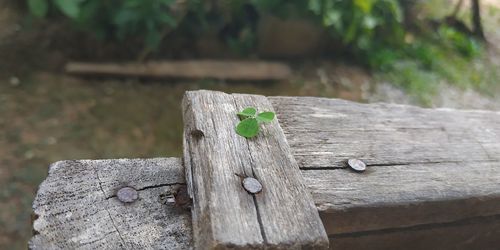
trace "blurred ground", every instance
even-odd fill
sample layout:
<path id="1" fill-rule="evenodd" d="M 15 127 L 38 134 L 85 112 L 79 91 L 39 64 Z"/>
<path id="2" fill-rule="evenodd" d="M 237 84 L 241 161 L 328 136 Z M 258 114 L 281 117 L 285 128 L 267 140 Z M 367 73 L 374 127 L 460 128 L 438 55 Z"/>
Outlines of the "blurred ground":
<path id="1" fill-rule="evenodd" d="M 30 33 L 22 33 L 19 23 L 25 18 L 0 3 L 0 245 L 0 249 L 24 249 L 31 234 L 30 207 L 36 188 L 46 175 L 48 164 L 63 159 L 177 156 L 181 155 L 181 134 L 182 128 L 180 104 L 184 91 L 196 89 L 213 89 L 228 92 L 254 93 L 268 95 L 287 95 L 335 97 L 363 102 L 392 102 L 410 104 L 418 104 L 412 97 L 390 83 L 378 81 L 364 69 L 344 63 L 323 61 L 293 63 L 294 76 L 291 81 L 275 83 L 239 83 L 208 80 L 192 81 L 150 80 L 83 79 L 67 76 L 56 70 L 64 59 L 57 51 L 51 51 L 49 55 L 43 52 L 44 44 L 50 42 Z M 499 90 L 492 90 L 486 95 L 473 90 L 450 86 L 439 82 L 438 94 L 432 98 L 431 106 L 438 107 L 471 108 L 500 110 Z M 488 57 L 494 64 L 500 65 L 500 42 L 499 15 L 494 13 L 484 24 L 491 46 Z M 485 4 L 500 4 L 496 1 L 485 1 Z M 41 43 L 36 46 L 28 46 L 34 43 Z"/>

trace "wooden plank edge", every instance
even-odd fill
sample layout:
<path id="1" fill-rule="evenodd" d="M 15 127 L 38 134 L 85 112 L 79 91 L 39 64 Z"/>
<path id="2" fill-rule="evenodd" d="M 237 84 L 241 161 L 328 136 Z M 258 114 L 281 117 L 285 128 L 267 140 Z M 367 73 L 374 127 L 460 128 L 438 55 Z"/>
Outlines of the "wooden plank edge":
<path id="1" fill-rule="evenodd" d="M 145 63 L 98 63 L 70 62 L 65 65 L 65 70 L 67 74 L 88 75 L 102 75 L 129 77 L 144 77 L 161 78 L 163 77 L 197 79 L 210 78 L 232 80 L 253 80 L 257 81 L 268 80 L 285 80 L 290 78 L 291 74 L 291 70 L 289 66 L 285 64 L 276 62 L 250 61 L 225 61 L 205 60 L 193 61 L 153 61 Z"/>

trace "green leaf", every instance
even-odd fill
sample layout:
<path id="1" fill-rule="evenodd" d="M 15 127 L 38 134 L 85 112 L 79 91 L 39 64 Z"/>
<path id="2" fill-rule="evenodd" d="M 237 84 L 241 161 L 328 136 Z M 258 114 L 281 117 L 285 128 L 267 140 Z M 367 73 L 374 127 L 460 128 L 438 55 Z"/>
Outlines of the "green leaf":
<path id="1" fill-rule="evenodd" d="M 125 26 L 133 22 L 137 21 L 140 17 L 137 12 L 129 9 L 123 9 L 125 8 L 118 10 L 113 19 L 113 21 L 117 26 Z"/>
<path id="2" fill-rule="evenodd" d="M 261 112 L 263 113 L 259 113 L 256 118 L 258 122 L 266 122 L 266 123 L 270 122 L 274 119 L 275 115 L 275 113 L 273 112 Z"/>
<path id="3" fill-rule="evenodd" d="M 376 27 L 378 23 L 376 18 L 370 15 L 365 15 L 363 18 L 363 26 L 368 29 L 372 29 Z"/>
<path id="4" fill-rule="evenodd" d="M 168 6 L 174 4 L 175 2 L 175 0 L 160 0 L 161 3 Z"/>
<path id="5" fill-rule="evenodd" d="M 322 14 L 322 4 L 320 0 L 311 0 L 308 2 L 308 6 L 309 10 L 310 10 L 317 15 Z"/>
<path id="6" fill-rule="evenodd" d="M 344 35 L 343 42 L 346 44 L 348 44 L 352 42 L 355 38 L 358 31 L 359 26 L 358 19 L 355 18 L 350 24 L 345 34 Z M 357 14 L 356 12 L 355 15 Z"/>
<path id="7" fill-rule="evenodd" d="M 362 10 L 364 14 L 367 14 L 371 12 L 372 7 L 374 3 L 374 1 L 372 0 L 354 0 L 354 5 L 355 5 Z"/>
<path id="8" fill-rule="evenodd" d="M 330 26 L 334 26 L 337 30 L 340 30 L 341 26 L 341 21 L 342 23 L 341 17 L 342 19 L 342 13 L 339 11 L 332 10 L 325 14 L 323 20 L 323 24 L 328 27 Z"/>
<path id="9" fill-rule="evenodd" d="M 76 18 L 79 16 L 80 10 L 80 0 L 53 0 L 54 3 L 59 9 L 62 13 L 71 18 Z"/>
<path id="10" fill-rule="evenodd" d="M 171 26 L 171 27 L 175 27 L 177 25 L 177 21 L 176 20 L 172 15 L 164 13 L 160 13 L 162 14 L 158 14 L 157 18 L 162 22 Z"/>
<path id="11" fill-rule="evenodd" d="M 257 135 L 259 131 L 259 128 L 258 123 L 256 118 L 247 118 L 240 122 L 236 127 L 236 131 L 239 135 L 244 137 L 249 138 L 253 137 Z"/>
<path id="12" fill-rule="evenodd" d="M 257 112 L 255 108 L 251 107 L 247 108 L 246 108 L 242 111 L 238 113 L 239 116 L 244 118 L 253 117 L 255 116 Z"/>
<path id="13" fill-rule="evenodd" d="M 150 48 L 151 49 L 157 49 L 160 44 L 162 39 L 161 35 L 157 31 L 153 30 L 151 30 L 146 34 L 145 43 L 146 47 Z"/>
<path id="14" fill-rule="evenodd" d="M 47 0 L 28 0 L 28 7 L 31 13 L 35 16 L 41 18 L 46 16 L 48 12 L 48 8 L 49 6 Z"/>

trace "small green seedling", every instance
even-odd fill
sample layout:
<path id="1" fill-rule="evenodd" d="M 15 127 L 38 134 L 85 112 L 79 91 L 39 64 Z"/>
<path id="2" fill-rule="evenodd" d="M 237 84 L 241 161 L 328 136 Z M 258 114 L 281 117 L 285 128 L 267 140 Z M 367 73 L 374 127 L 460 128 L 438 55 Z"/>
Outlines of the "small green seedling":
<path id="1" fill-rule="evenodd" d="M 239 135 L 244 137 L 249 138 L 253 137 L 257 135 L 259 131 L 259 124 L 264 123 L 268 123 L 273 120 L 275 116 L 275 112 L 262 112 L 258 114 L 256 109 L 252 107 L 249 107 L 238 113 L 238 115 L 241 121 L 239 123 L 236 127 L 236 131 Z"/>

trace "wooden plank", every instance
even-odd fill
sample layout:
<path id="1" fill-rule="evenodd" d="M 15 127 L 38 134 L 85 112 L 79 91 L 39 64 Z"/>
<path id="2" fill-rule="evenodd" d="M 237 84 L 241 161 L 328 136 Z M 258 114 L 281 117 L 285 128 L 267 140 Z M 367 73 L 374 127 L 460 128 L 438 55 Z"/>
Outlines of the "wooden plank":
<path id="1" fill-rule="evenodd" d="M 228 248 L 261 248 L 265 247 L 286 248 L 327 248 L 328 241 L 316 208 L 300 174 L 297 164 L 291 155 L 289 147 L 277 120 L 265 125 L 255 139 L 246 139 L 236 134 L 235 127 L 239 121 L 236 113 L 245 107 L 254 106 L 260 111 L 272 111 L 272 106 L 265 97 L 249 95 L 230 95 L 219 92 L 207 91 L 186 92 L 183 103 L 185 129 L 184 162 L 191 194 L 193 198 L 193 227 L 195 248 L 201 249 Z M 262 192 L 252 196 L 244 190 L 241 184 L 241 178 L 237 175 L 254 177 L 260 181 L 263 186 Z"/>
<path id="2" fill-rule="evenodd" d="M 56 248 L 71 249 L 111 249 L 119 248 L 128 249 L 187 249 L 191 247 L 191 226 L 189 214 L 164 202 L 166 197 L 173 192 L 176 185 L 182 185 L 183 171 L 177 158 L 163 159 L 126 160 L 66 161 L 53 164 L 48 178 L 42 185 L 35 201 L 35 210 L 39 217 L 34 228 L 39 232 L 30 242 L 30 249 L 52 249 Z M 367 230 L 350 233 L 329 233 L 330 247 L 334 249 L 435 249 L 495 249 L 500 243 L 500 217 L 495 215 L 484 217 L 474 217 L 470 219 L 463 219 L 449 223 L 437 223 L 407 227 L 371 231 Z M 110 201 L 115 200 L 114 191 L 124 185 L 130 185 L 141 189 L 138 202 L 142 202 L 139 215 L 134 211 L 138 206 L 118 204 L 104 208 L 110 211 L 114 220 L 109 220 L 102 209 L 96 211 L 95 206 L 102 205 L 103 200 L 95 205 L 84 198 L 106 194 Z M 95 189 L 98 184 L 88 186 L 83 184 L 88 180 L 98 180 L 101 179 L 103 190 Z M 126 243 L 126 246 L 117 235 L 117 228 Z M 361 223 L 364 219 L 352 220 L 353 224 Z M 477 183 L 470 183 L 471 187 L 481 188 Z M 334 221 L 342 223 L 342 214 Z M 113 222 L 117 225 L 116 230 L 111 227 Z M 99 177 L 95 171 L 95 167 L 99 168 Z M 164 235 L 168 235 L 168 239 L 160 240 Z M 168 180 L 158 183 L 157 179 Z M 303 173 L 318 172 L 314 170 Z M 163 236 L 159 235 L 163 231 Z"/>
<path id="3" fill-rule="evenodd" d="M 346 169 L 324 170 L 313 170 L 301 171 L 312 193 L 314 200 L 321 213 L 325 228 L 329 234 L 406 227 L 415 225 L 448 222 L 478 216 L 486 216 L 500 214 L 500 163 L 483 163 L 446 163 L 401 165 L 378 167 L 369 167 L 365 172 L 360 174 Z"/>
<path id="4" fill-rule="evenodd" d="M 297 166 L 289 151 L 299 160 L 303 181 L 309 189 L 331 240 L 335 240 L 331 246 L 337 249 L 354 249 L 368 246 L 383 249 L 398 249 L 405 242 L 420 242 L 411 246 L 419 249 L 431 246 L 484 249 L 498 245 L 499 233 L 497 224 L 500 207 L 500 113 L 481 111 L 433 110 L 397 105 L 380 104 L 368 105 L 322 98 L 269 97 L 278 116 L 279 123 L 264 126 L 258 139 L 246 140 L 234 134 L 234 127 L 238 121 L 234 114 L 250 104 L 261 109 L 272 109 L 265 98 L 257 96 L 222 94 L 216 99 L 195 97 L 203 112 L 184 112 L 185 119 L 191 120 L 185 131 L 185 162 L 190 167 L 185 169 L 194 192 L 208 198 L 213 190 L 223 202 L 214 204 L 215 199 L 205 200 L 205 204 L 195 203 L 194 211 L 204 211 L 195 215 L 202 220 L 214 215 L 212 222 L 230 223 L 227 227 L 216 227 L 201 223 L 195 224 L 195 234 L 208 232 L 232 240 L 231 247 L 258 247 L 265 243 L 261 228 L 273 228 L 264 232 L 277 232 L 269 238 L 276 239 L 285 227 L 300 236 L 293 226 L 309 226 L 296 221 L 295 214 L 288 218 L 276 215 L 280 222 L 268 222 L 275 216 L 264 217 L 275 209 L 282 209 L 269 204 L 277 195 L 294 201 L 280 204 L 292 210 L 303 201 L 302 194 L 287 195 L 266 187 L 275 180 L 290 184 Z M 153 248 L 189 248 L 191 239 L 189 214 L 158 201 L 184 183 L 180 162 L 176 159 L 73 161 L 58 162 L 52 166 L 48 178 L 41 186 L 34 203 L 34 211 L 39 216 L 33 227 L 39 233 L 29 242 L 32 249 L 68 248 L 72 249 Z M 242 190 L 240 180 L 234 173 L 253 176 L 265 183 L 263 193 L 252 197 Z M 139 199 L 135 203 L 124 205 L 116 200 L 114 193 L 125 184 L 139 189 Z M 343 163 L 349 158 L 360 158 L 369 164 L 365 173 L 352 173 Z M 200 188 L 195 184 L 210 178 L 219 178 L 220 182 Z M 278 136 L 281 124 L 291 148 L 281 147 L 284 139 Z M 265 155 L 268 147 L 289 153 Z M 185 109 L 193 109 L 193 105 L 185 101 Z M 287 176 L 283 178 L 267 180 L 272 176 Z M 207 94 L 221 94 L 215 92 L 194 92 Z M 201 162 L 198 167 L 193 167 L 193 162 Z M 219 177 L 220 170 L 229 172 Z M 272 162 L 284 162 L 276 167 Z M 245 224 L 231 223 L 246 220 Z M 433 237 L 443 239 L 437 243 Z M 227 142 L 221 138 L 233 138 Z M 222 203 L 223 209 L 215 208 Z"/>
<path id="5" fill-rule="evenodd" d="M 73 62 L 68 63 L 65 67 L 66 72 L 71 74 L 88 75 L 106 75 L 136 77 L 150 77 L 193 78 L 197 79 L 202 78 L 211 78 L 233 80 L 281 80 L 288 79 L 291 75 L 291 70 L 286 64 L 274 62 L 254 61 L 236 61 L 194 60 L 186 61 L 167 61 L 140 63 L 95 63 Z"/>
<path id="6" fill-rule="evenodd" d="M 449 109 L 425 109 L 409 106 L 385 104 L 362 104 L 335 99 L 288 97 L 271 97 L 270 100 L 276 108 L 282 126 L 293 153 L 301 168 L 328 168 L 343 167 L 346 158 L 362 158 L 367 165 L 391 165 L 413 163 L 454 162 L 475 161 L 500 161 L 500 116 L 498 112 L 475 111 L 461 111 Z"/>
<path id="7" fill-rule="evenodd" d="M 29 243 L 29 249 L 187 249 L 191 247 L 191 229 L 189 212 L 166 202 L 165 198 L 169 196 L 184 184 L 183 169 L 179 158 L 157 158 L 155 159 L 136 159 L 63 161 L 52 164 L 47 179 L 41 184 L 33 204 L 34 212 L 37 218 L 33 226 L 36 233 Z M 125 204 L 118 200 L 115 194 L 122 186 L 129 186 L 138 190 L 138 199 L 134 202 Z"/>
<path id="8" fill-rule="evenodd" d="M 492 216 L 490 217 L 481 217 L 458 221 L 453 223 L 426 225 L 418 226 L 396 230 L 390 230 L 359 232 L 355 233 L 334 235 L 330 236 L 330 245 L 331 249 L 340 250 L 377 250 L 400 249 L 411 250 L 428 249 L 451 250 L 467 250 L 471 249 L 496 250 L 500 244 L 500 216 Z"/>
<path id="9" fill-rule="evenodd" d="M 407 106 L 386 104 L 360 104 L 341 100 L 318 98 L 270 97 L 294 156 L 297 160 L 315 201 L 328 233 L 342 233 L 391 228 L 401 228 L 415 225 L 448 222 L 470 217 L 500 214 L 500 113 L 483 111 L 464 111 L 445 109 L 425 109 Z M 367 171 L 360 174 L 346 169 L 345 161 L 350 158 L 362 159 L 368 166 Z"/>

